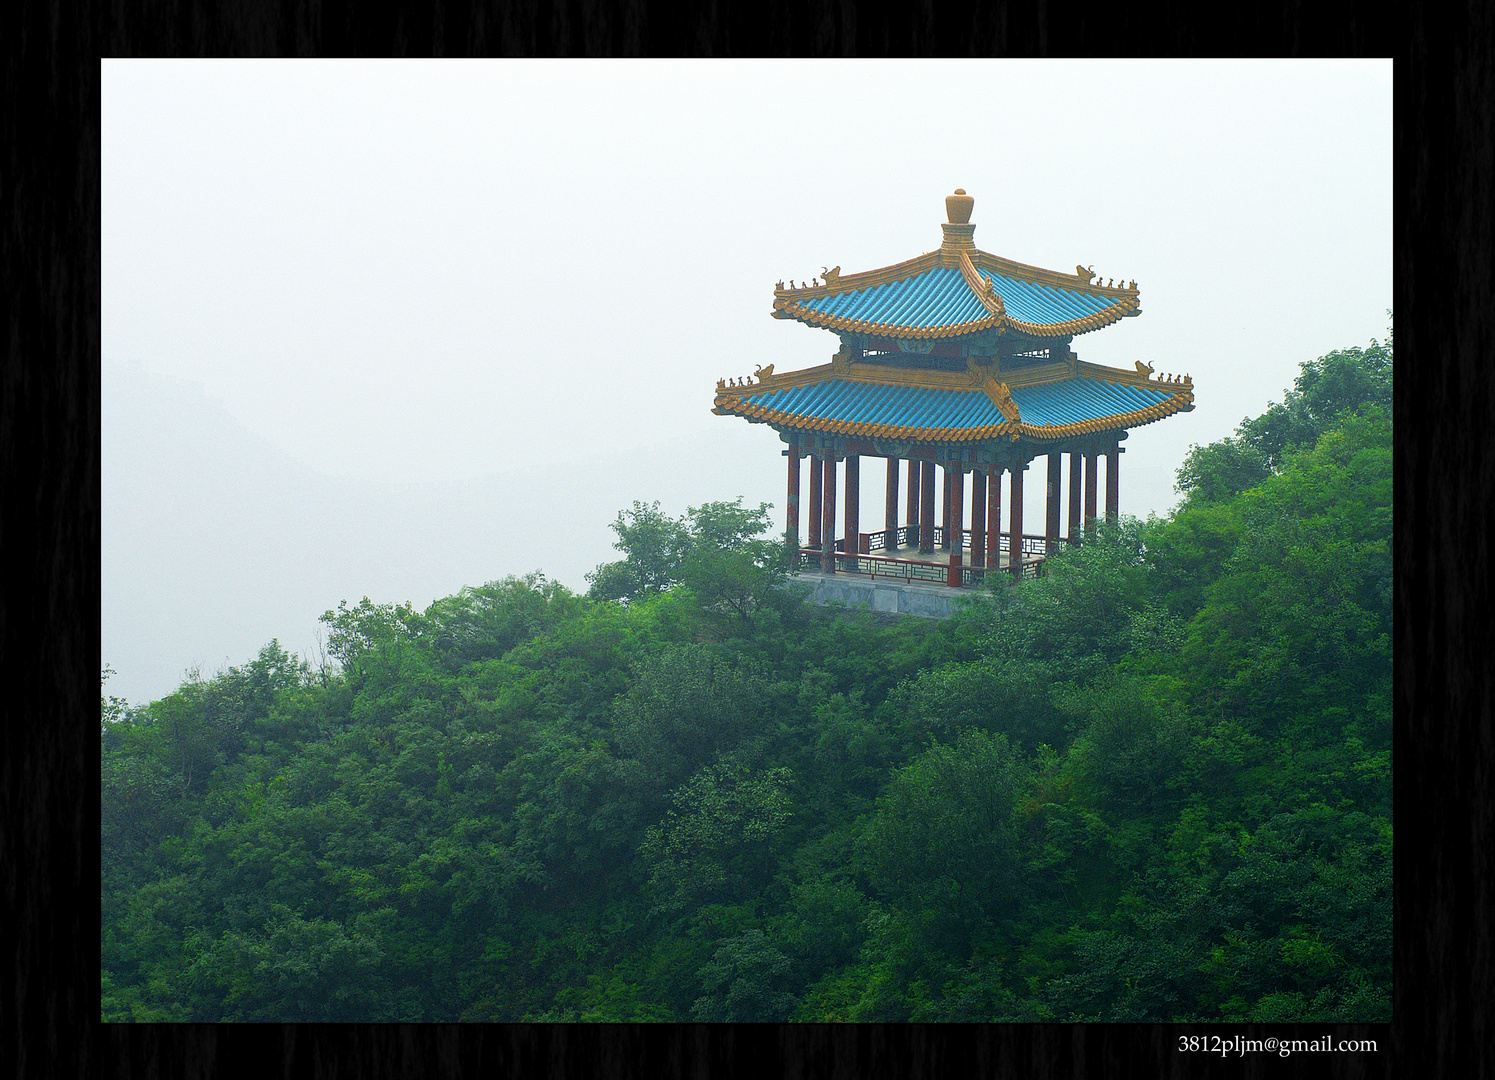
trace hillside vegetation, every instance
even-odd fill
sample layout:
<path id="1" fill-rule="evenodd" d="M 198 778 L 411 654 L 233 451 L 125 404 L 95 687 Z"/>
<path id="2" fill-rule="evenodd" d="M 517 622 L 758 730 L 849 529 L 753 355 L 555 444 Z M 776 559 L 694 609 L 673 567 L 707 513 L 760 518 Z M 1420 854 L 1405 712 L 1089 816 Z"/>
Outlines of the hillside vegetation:
<path id="1" fill-rule="evenodd" d="M 674 520 L 637 503 L 616 522 L 621 561 L 598 568 L 584 597 L 534 574 L 467 589 L 421 610 L 363 600 L 325 615 L 328 659 L 314 665 L 270 643 L 252 660 L 140 708 L 111 697 L 102 703 L 102 1018 L 107 1021 L 1382 1021 L 1391 1018 L 1391 343 L 1307 363 L 1286 398 L 1221 442 L 1193 450 L 1178 474 L 1183 503 L 1170 517 L 1103 528 L 1096 541 L 1051 561 L 1043 579 L 975 596 L 949 621 L 883 618 L 807 605 L 764 534 L 770 508 L 714 503 Z"/>

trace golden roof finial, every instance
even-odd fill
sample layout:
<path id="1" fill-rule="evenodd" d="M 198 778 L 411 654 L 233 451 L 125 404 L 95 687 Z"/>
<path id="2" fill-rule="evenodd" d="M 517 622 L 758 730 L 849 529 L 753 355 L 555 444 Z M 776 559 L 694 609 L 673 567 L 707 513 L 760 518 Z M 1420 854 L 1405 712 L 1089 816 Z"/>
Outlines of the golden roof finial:
<path id="1" fill-rule="evenodd" d="M 975 199 L 965 193 L 964 189 L 956 189 L 955 193 L 946 197 L 947 222 L 942 224 L 943 240 L 940 251 L 947 260 L 954 259 L 962 249 L 974 249 L 973 237 L 975 226 L 969 222 Z M 954 265 L 947 261 L 945 265 Z"/>
<path id="2" fill-rule="evenodd" d="M 954 224 L 965 224 L 969 222 L 974 204 L 974 198 L 966 194 L 964 188 L 957 188 L 953 194 L 945 198 L 948 222 Z"/>

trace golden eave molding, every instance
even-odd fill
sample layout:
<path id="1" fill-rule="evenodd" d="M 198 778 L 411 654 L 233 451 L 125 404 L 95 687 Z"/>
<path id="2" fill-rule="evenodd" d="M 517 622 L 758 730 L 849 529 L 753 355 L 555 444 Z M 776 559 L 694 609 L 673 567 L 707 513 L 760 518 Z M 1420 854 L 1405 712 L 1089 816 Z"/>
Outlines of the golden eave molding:
<path id="1" fill-rule="evenodd" d="M 1079 266 L 1073 275 L 1014 262 L 964 245 L 939 250 L 883 268 L 843 276 L 838 268 L 824 270 L 825 282 L 803 287 L 784 288 L 782 281 L 774 291 L 773 314 L 779 318 L 793 318 L 823 328 L 898 338 L 925 339 L 951 338 L 986 330 L 1013 331 L 1037 338 L 1072 336 L 1100 328 L 1140 312 L 1140 293 L 1135 282 L 1120 286 L 1091 284 L 1092 271 Z M 803 302 L 897 282 L 940 267 L 960 270 L 966 283 L 988 312 L 984 318 L 950 326 L 915 328 L 845 318 L 806 308 Z M 983 271 L 1111 300 L 1109 307 L 1080 318 L 1053 324 L 1031 324 L 1007 315 L 1000 296 L 981 275 Z"/>
<path id="2" fill-rule="evenodd" d="M 981 441 L 999 437 L 1050 440 L 1097 432 L 1138 427 L 1193 407 L 1193 384 L 1189 375 L 1154 375 L 1151 365 L 1136 364 L 1133 372 L 1085 362 L 1038 364 L 994 377 L 989 369 L 969 361 L 966 372 L 911 370 L 851 362 L 844 352 L 836 354 L 830 363 L 782 374 L 760 367 L 758 380 L 718 380 L 713 412 L 719 415 L 738 414 L 762 422 L 827 433 L 939 442 Z M 980 389 L 998 406 L 1005 418 L 1002 424 L 970 429 L 924 429 L 851 421 L 820 420 L 794 415 L 745 401 L 744 397 L 815 383 L 831 379 L 882 384 L 971 390 Z M 1061 425 L 1033 425 L 1022 421 L 1010 389 L 1064 381 L 1075 376 L 1163 391 L 1170 396 L 1150 406 L 1124 414 Z"/>

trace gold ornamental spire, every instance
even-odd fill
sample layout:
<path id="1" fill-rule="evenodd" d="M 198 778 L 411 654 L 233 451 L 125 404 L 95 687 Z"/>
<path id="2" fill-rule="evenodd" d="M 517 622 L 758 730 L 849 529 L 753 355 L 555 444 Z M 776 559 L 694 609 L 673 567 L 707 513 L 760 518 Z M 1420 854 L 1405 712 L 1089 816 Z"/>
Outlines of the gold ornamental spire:
<path id="1" fill-rule="evenodd" d="M 942 224 L 944 238 L 940 250 L 943 255 L 956 255 L 962 250 L 974 250 L 974 233 L 975 225 L 969 222 L 974 204 L 974 198 L 966 194 L 965 189 L 957 188 L 953 194 L 946 197 L 947 222 Z"/>

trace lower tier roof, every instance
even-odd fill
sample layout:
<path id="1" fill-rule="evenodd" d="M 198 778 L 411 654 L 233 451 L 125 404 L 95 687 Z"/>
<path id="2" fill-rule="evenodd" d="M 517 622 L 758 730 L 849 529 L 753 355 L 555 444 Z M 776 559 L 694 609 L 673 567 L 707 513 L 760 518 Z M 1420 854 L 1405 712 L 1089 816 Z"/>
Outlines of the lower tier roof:
<path id="1" fill-rule="evenodd" d="M 734 414 L 779 428 L 871 437 L 944 442 L 960 442 L 1007 438 L 1054 439 L 1092 432 L 1137 427 L 1192 408 L 1192 384 L 1137 385 L 1082 376 L 1035 385 L 970 387 L 902 385 L 832 377 L 810 383 L 751 393 L 718 393 L 714 412 Z"/>

